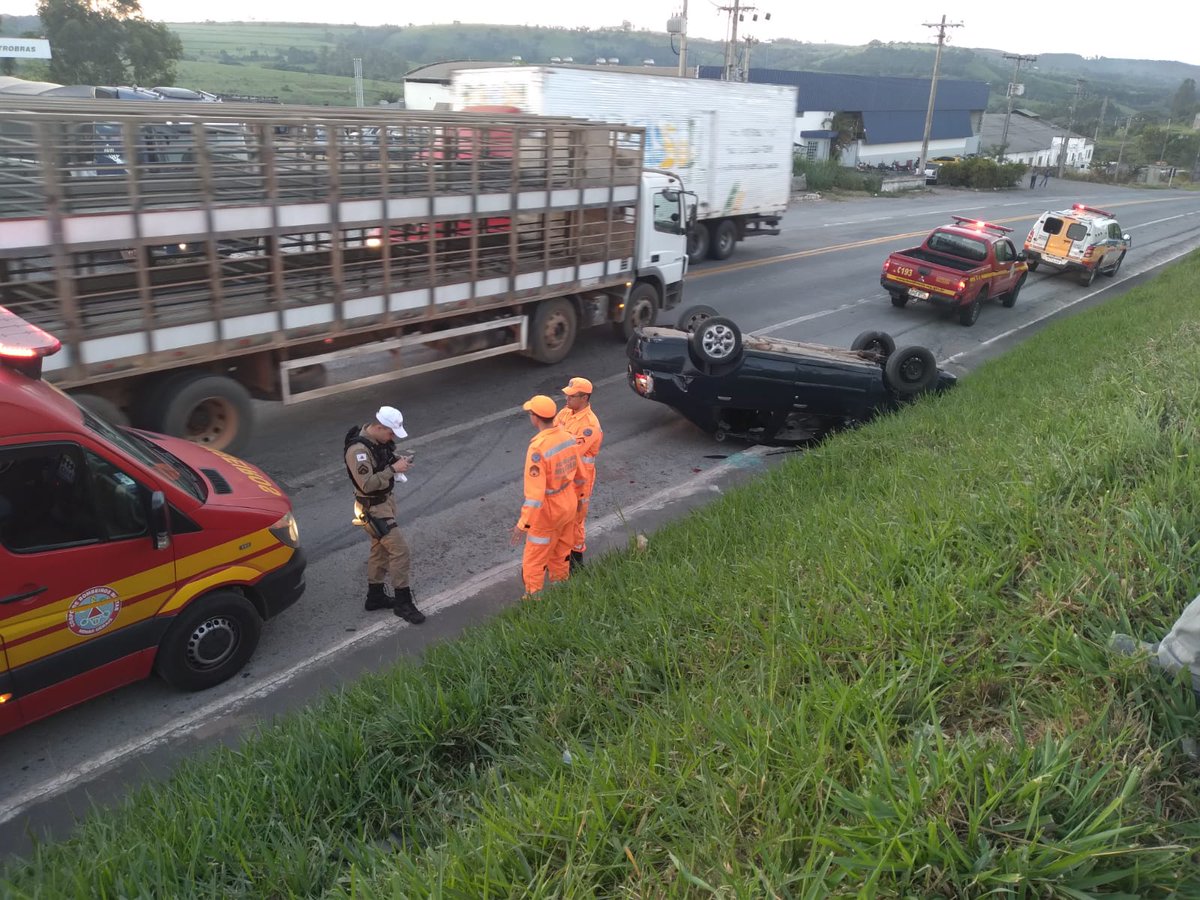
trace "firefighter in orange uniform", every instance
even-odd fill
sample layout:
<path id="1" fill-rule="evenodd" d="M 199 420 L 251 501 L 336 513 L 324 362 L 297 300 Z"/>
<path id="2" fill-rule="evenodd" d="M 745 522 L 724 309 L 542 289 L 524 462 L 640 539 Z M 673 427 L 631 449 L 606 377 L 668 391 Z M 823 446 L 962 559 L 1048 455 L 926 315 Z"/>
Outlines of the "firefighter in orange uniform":
<path id="1" fill-rule="evenodd" d="M 513 530 L 512 541 L 514 545 L 524 537 L 525 543 L 522 565 L 522 575 L 527 596 L 535 595 L 542 589 L 548 569 L 550 582 L 566 580 L 569 574 L 569 558 L 583 484 L 577 445 L 572 435 L 553 423 L 557 410 L 553 399 L 538 394 L 522 405 L 537 433 L 529 443 L 525 464 L 524 499 L 519 520 Z"/>
<path id="2" fill-rule="evenodd" d="M 583 377 L 573 377 L 562 391 L 566 398 L 564 407 L 555 417 L 555 424 L 565 429 L 575 437 L 579 450 L 584 487 L 574 529 L 573 545 L 570 554 L 570 568 L 583 564 L 583 555 L 586 550 L 586 519 L 595 482 L 595 463 L 603 438 L 603 434 L 599 421 L 590 405 L 593 384 Z"/>

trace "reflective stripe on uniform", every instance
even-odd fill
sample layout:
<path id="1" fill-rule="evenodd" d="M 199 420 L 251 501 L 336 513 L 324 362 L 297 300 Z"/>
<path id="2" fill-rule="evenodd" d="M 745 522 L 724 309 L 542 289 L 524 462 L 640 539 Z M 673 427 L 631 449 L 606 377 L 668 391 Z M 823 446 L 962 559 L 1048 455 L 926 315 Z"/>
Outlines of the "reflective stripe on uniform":
<path id="1" fill-rule="evenodd" d="M 523 504 L 524 507 L 542 508 L 542 502 L 538 500 L 534 500 L 526 499 Z"/>
<path id="2" fill-rule="evenodd" d="M 541 536 L 527 535 L 527 540 L 531 543 L 542 545 L 549 544 L 552 538 L 548 536 Z"/>
<path id="3" fill-rule="evenodd" d="M 582 456 L 581 459 L 584 463 L 591 464 L 595 463 L 595 456 Z"/>
<path id="4" fill-rule="evenodd" d="M 551 496 L 556 494 L 566 489 L 567 485 L 563 485 L 563 486 L 556 488 L 546 490 L 545 493 L 546 496 Z M 540 502 L 538 505 L 541 506 Z"/>
<path id="5" fill-rule="evenodd" d="M 574 447 L 577 442 L 573 439 L 564 442 L 544 452 L 543 456 L 547 459 L 567 449 Z"/>

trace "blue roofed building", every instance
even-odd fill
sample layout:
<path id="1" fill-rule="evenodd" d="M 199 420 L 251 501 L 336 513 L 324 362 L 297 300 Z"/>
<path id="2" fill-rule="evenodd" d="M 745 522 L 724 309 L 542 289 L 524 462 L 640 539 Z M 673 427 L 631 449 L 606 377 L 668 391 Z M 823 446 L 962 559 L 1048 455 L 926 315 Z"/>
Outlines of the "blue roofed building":
<path id="1" fill-rule="evenodd" d="M 843 165 L 915 165 L 921 152 L 931 84 L 931 79 L 820 73 L 772 69 L 751 69 L 749 82 L 797 86 L 798 92 L 794 142 L 799 153 L 816 160 L 831 158 L 840 131 L 849 135 L 849 143 L 841 149 L 840 160 Z M 931 126 L 928 157 L 969 155 L 979 152 L 983 115 L 987 106 L 990 85 L 985 82 L 939 78 Z M 719 79 L 723 68 L 719 66 L 700 66 L 698 74 L 700 78 Z"/>

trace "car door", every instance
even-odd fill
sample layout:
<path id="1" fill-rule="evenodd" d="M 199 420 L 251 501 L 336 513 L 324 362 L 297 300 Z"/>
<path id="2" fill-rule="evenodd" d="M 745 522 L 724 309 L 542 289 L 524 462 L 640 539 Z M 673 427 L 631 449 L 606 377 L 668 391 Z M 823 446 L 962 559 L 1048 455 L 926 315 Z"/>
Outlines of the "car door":
<path id="1" fill-rule="evenodd" d="M 176 588 L 173 549 L 154 550 L 150 524 L 151 487 L 129 474 L 116 460 L 66 439 L 0 447 L 0 639 L 7 656 L 7 676 L 25 719 L 30 721 L 145 675 L 137 669 L 135 653 L 157 645 L 154 612 Z"/>
<path id="2" fill-rule="evenodd" d="M 1010 291 L 1018 278 L 1016 251 L 1010 240 L 1005 238 L 996 241 L 993 246 L 996 265 L 995 274 L 993 278 L 991 293 L 993 297 Z"/>

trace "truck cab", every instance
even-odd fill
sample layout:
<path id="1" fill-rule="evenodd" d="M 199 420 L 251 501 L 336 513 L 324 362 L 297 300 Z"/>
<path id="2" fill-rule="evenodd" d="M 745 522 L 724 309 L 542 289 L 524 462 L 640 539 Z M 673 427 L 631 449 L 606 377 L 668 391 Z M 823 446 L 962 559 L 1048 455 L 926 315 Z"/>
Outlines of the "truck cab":
<path id="1" fill-rule="evenodd" d="M 0 306 L 0 734 L 157 672 L 173 687 L 194 691 L 218 684 L 238 672 L 255 650 L 263 622 L 295 602 L 305 589 L 305 561 L 289 499 L 269 477 L 250 464 L 190 442 L 114 426 L 86 410 L 41 378 L 42 362 L 61 348 L 58 339 Z"/>

